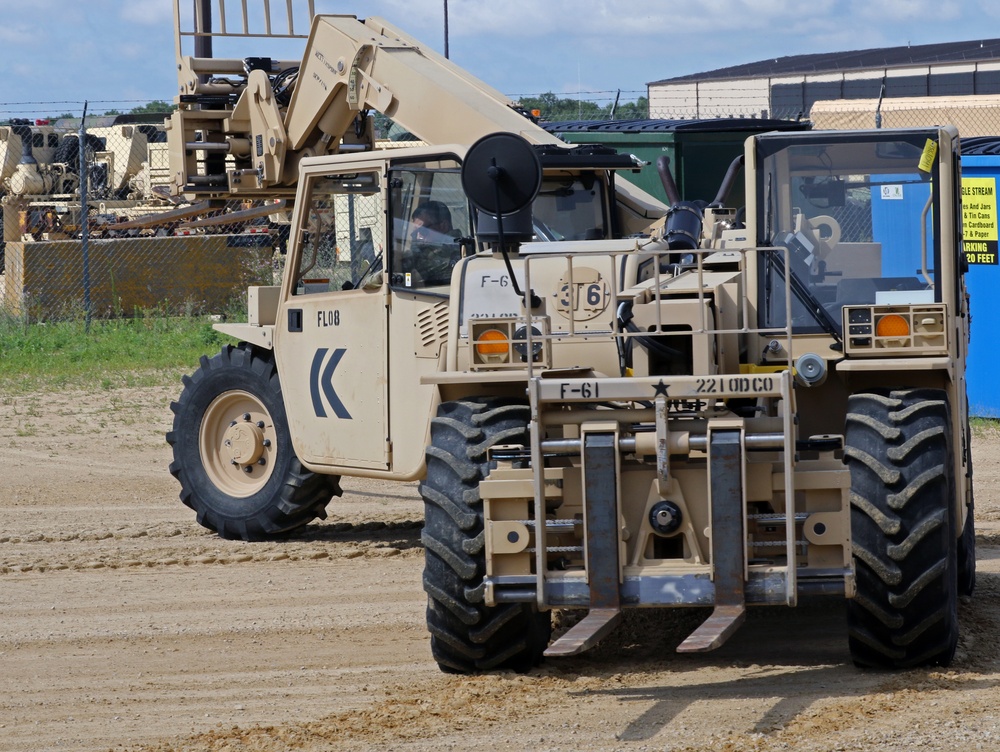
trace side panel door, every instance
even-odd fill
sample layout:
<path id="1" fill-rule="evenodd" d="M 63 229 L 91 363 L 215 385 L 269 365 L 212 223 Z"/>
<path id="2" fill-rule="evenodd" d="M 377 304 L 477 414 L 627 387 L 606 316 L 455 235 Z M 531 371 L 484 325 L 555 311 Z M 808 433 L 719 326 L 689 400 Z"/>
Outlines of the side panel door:
<path id="1" fill-rule="evenodd" d="M 436 385 L 421 383 L 421 377 L 436 372 L 448 335 L 450 289 L 454 266 L 463 254 L 463 240 L 471 247 L 471 211 L 461 183 L 460 163 L 452 154 L 394 160 L 389 173 L 389 212 L 391 227 L 389 240 L 388 279 L 392 294 L 392 314 L 389 322 L 390 424 L 394 471 L 400 478 L 416 478 L 423 474 L 430 419 L 436 414 L 438 394 Z"/>
<path id="2" fill-rule="evenodd" d="M 366 169 L 354 166 L 351 173 L 342 172 L 304 175 L 306 190 L 296 209 L 298 236 L 292 238 L 282 291 L 283 301 L 275 332 L 275 349 L 291 436 L 296 453 L 307 465 L 386 471 L 391 470 L 387 400 L 388 372 L 388 288 L 383 284 L 382 253 L 386 232 L 381 167 L 374 165 Z"/>

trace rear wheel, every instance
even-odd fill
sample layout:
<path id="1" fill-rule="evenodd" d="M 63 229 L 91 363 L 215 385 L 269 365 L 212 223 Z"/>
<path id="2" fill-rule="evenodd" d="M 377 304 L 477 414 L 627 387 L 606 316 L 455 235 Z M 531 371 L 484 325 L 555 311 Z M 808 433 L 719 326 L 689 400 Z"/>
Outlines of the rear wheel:
<path id="1" fill-rule="evenodd" d="M 534 603 L 510 603 L 491 607 L 484 605 L 485 543 L 483 512 L 478 483 L 488 474 L 487 449 L 498 444 L 528 444 L 527 424 L 530 410 L 525 404 L 496 399 L 476 398 L 443 403 L 431 426 L 431 445 L 427 451 L 427 475 L 420 487 L 425 506 L 425 523 L 422 539 L 425 549 L 424 589 L 428 594 L 427 621 L 433 656 L 444 672 L 468 673 L 499 668 L 528 669 L 539 663 L 552 631 L 549 613 L 539 613 Z"/>
<path id="2" fill-rule="evenodd" d="M 853 661 L 860 666 L 899 668 L 923 665 L 947 665 L 952 660 L 958 640 L 956 539 L 953 508 L 954 488 L 951 449 L 951 420 L 945 392 L 934 389 L 861 392 L 849 397 L 845 454 L 851 473 L 851 530 L 858 592 L 848 605 L 849 642 Z"/>
<path id="3" fill-rule="evenodd" d="M 166 436 L 175 456 L 169 470 L 181 484 L 180 499 L 197 513 L 197 522 L 227 538 L 261 541 L 303 526 L 318 517 L 325 517 L 325 508 L 332 496 L 341 494 L 338 477 L 316 474 L 304 469 L 292 449 L 277 371 L 270 353 L 244 345 L 239 347 L 227 346 L 213 358 L 202 357 L 200 369 L 184 380 L 184 390 L 171 408 L 175 415 L 172 429 Z"/>

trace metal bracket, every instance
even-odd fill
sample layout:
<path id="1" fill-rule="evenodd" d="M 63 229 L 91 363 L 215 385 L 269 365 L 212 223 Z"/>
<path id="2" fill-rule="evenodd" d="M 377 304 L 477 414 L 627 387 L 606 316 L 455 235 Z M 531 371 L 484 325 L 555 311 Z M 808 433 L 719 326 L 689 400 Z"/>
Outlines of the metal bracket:
<path id="1" fill-rule="evenodd" d="M 659 395 L 654 402 L 656 430 L 657 489 L 662 499 L 666 497 L 670 489 L 669 456 L 669 431 L 667 422 L 668 414 L 667 402 L 665 396 Z"/>

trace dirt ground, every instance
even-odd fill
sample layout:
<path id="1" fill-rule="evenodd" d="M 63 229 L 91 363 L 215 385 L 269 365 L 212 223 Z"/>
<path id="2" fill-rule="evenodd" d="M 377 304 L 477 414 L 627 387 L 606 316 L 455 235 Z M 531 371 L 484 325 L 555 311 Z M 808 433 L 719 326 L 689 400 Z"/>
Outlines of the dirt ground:
<path id="1" fill-rule="evenodd" d="M 757 610 L 727 646 L 713 654 L 681 657 L 672 650 L 706 612 L 664 611 L 631 614 L 624 626 L 596 650 L 578 658 L 550 661 L 534 672 L 470 678 L 444 675 L 431 660 L 424 624 L 419 533 L 421 506 L 414 487 L 345 480 L 346 496 L 332 504 L 328 519 L 283 542 L 258 544 L 224 541 L 195 524 L 193 514 L 178 501 L 164 438 L 175 388 L 0 397 L 0 750 L 143 750 L 150 752 L 377 750 L 1000 750 L 1000 434 L 980 434 L 975 440 L 980 572 L 976 597 L 961 602 L 962 637 L 957 659 L 950 669 L 886 673 L 855 670 L 849 659 L 842 602 L 809 603 L 798 609 Z"/>

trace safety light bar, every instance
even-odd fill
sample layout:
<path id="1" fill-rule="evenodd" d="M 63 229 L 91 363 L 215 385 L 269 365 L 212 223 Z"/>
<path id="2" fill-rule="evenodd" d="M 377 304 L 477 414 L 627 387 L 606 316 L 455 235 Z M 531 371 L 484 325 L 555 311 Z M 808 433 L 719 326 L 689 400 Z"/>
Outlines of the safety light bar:
<path id="1" fill-rule="evenodd" d="M 946 304 L 913 304 L 909 305 L 879 305 L 845 306 L 843 312 L 845 354 L 849 356 L 888 356 L 947 355 L 948 343 L 946 325 Z"/>

